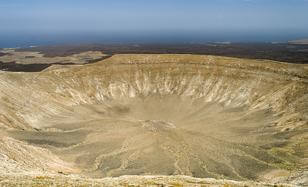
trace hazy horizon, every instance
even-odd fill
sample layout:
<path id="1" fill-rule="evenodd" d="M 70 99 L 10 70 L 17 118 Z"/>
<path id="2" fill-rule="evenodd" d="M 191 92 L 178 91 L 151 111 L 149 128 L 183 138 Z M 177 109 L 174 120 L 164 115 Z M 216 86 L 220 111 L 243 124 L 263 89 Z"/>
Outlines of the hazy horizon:
<path id="1" fill-rule="evenodd" d="M 202 43 L 212 41 L 251 42 L 281 42 L 308 37 L 308 12 L 308 0 L 219 0 L 211 1 L 193 0 L 189 1 L 179 0 L 151 0 L 147 1 L 135 0 L 128 1 L 120 0 L 90 0 L 86 1 L 78 0 L 47 0 L 43 1 L 35 0 L 5 0 L 0 2 L 0 47 L 11 47 L 71 43 Z"/>

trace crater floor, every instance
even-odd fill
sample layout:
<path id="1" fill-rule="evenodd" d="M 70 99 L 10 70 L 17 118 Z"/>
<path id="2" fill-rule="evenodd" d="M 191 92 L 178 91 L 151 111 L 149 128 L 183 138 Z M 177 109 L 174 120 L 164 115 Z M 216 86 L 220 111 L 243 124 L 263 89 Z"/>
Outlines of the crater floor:
<path id="1" fill-rule="evenodd" d="M 299 65 L 274 62 L 210 56 L 186 55 L 116 55 L 98 63 L 80 66 L 53 66 L 41 72 L 33 73 L 20 73 L 0 72 L 0 144 L 0 170 L 10 173 L 49 173 L 72 174 L 94 178 L 115 177 L 126 175 L 184 175 L 202 178 L 228 179 L 241 181 L 252 180 L 276 182 L 288 182 L 298 184 L 308 182 L 303 179 L 307 174 L 307 116 L 308 106 L 307 65 Z"/>

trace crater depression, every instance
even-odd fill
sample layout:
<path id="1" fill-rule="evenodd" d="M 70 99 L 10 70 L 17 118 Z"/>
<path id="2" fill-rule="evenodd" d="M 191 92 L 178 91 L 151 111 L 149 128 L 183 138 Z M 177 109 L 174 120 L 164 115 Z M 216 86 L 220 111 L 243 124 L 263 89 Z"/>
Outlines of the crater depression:
<path id="1" fill-rule="evenodd" d="M 307 169 L 307 114 L 308 108 L 307 65 L 288 64 L 265 60 L 252 60 L 212 56 L 192 55 L 115 55 L 95 64 L 67 66 L 54 65 L 40 72 L 24 73 L 0 72 L 0 171 L 8 173 L 57 173 L 76 174 L 96 178 L 126 175 L 185 175 L 202 178 L 220 178 L 236 180 L 286 180 L 290 175 Z"/>

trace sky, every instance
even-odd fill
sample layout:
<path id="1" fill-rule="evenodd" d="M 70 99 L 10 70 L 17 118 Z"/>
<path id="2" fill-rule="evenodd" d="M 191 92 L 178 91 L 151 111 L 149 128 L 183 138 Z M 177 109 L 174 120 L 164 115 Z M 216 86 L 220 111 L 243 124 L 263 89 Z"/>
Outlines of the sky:
<path id="1" fill-rule="evenodd" d="M 84 35 L 93 37 L 101 34 L 107 36 L 112 35 L 119 38 L 124 38 L 128 35 L 141 38 L 150 35 L 158 37 L 162 35 L 166 37 L 179 36 L 177 37 L 187 36 L 196 37 L 216 36 L 216 40 L 225 39 L 239 38 L 246 35 L 250 37 L 258 36 L 262 36 L 274 39 L 286 37 L 292 38 L 308 37 L 308 0 L 0 0 L 0 40 L 14 33 L 19 35 L 52 34 L 69 33 L 72 35 Z"/>

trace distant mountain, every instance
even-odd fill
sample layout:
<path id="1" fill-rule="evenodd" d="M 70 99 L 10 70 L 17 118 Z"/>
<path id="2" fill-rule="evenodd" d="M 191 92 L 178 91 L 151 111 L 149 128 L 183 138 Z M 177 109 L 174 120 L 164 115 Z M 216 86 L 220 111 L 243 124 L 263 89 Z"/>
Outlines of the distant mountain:
<path id="1" fill-rule="evenodd" d="M 295 44 L 304 45 L 308 45 L 308 39 L 301 39 L 297 40 L 293 40 L 288 42 L 290 44 Z"/>

